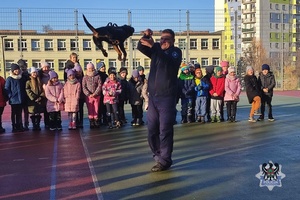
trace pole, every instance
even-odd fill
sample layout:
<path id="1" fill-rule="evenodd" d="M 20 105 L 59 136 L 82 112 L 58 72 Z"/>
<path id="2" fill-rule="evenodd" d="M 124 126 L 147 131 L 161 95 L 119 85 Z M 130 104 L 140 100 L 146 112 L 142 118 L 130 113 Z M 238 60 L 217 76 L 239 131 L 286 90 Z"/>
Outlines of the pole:
<path id="1" fill-rule="evenodd" d="M 237 19 L 237 10 L 235 10 L 234 15 L 234 19 L 235 23 L 234 21 L 235 25 L 234 23 L 235 28 L 235 32 L 234 35 L 235 33 L 234 41 L 235 45 L 234 43 L 235 47 L 235 55 L 234 66 L 237 67 L 238 51 L 237 53 L 238 48 L 237 45 L 238 33 L 237 28 L 238 30 Z"/>
<path id="2" fill-rule="evenodd" d="M 8 36 L 1 36 L 2 51 L 2 55 L 3 69 L 4 72 L 3 73 L 4 79 L 6 79 L 6 68 L 5 53 L 4 54 L 5 49 L 4 38 Z"/>

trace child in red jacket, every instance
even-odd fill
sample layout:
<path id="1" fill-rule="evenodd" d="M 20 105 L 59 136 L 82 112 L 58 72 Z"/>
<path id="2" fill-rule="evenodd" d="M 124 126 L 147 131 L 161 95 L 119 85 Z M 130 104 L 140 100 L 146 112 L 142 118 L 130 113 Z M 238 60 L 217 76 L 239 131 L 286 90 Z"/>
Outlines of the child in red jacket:
<path id="1" fill-rule="evenodd" d="M 224 97 L 225 85 L 225 78 L 223 74 L 222 73 L 222 68 L 220 67 L 215 67 L 215 71 L 211 78 L 210 77 L 211 84 L 211 88 L 209 92 L 210 92 L 211 96 L 210 111 L 211 109 L 211 121 L 212 123 L 216 121 L 219 122 L 221 122 L 220 115 L 221 109 L 221 105 Z"/>

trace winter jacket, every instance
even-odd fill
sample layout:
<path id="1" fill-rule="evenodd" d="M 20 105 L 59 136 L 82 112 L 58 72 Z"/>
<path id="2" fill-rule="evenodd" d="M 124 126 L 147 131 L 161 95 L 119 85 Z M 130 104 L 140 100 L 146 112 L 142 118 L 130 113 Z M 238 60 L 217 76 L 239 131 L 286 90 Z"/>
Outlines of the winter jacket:
<path id="1" fill-rule="evenodd" d="M 196 97 L 204 96 L 207 97 L 209 96 L 210 82 L 211 81 L 206 78 L 208 77 L 204 77 L 200 79 L 200 83 L 194 87 L 194 88 L 196 92 Z"/>
<path id="2" fill-rule="evenodd" d="M 180 96 L 182 99 L 186 98 L 190 98 L 194 99 L 195 97 L 195 93 L 194 89 L 195 85 L 194 76 L 192 74 L 188 74 L 180 73 L 179 80 Z"/>
<path id="3" fill-rule="evenodd" d="M 182 60 L 182 53 L 180 49 L 176 47 L 172 46 L 165 50 L 161 49 L 160 43 L 154 43 L 154 45 L 150 48 L 141 44 L 139 40 L 137 49 L 141 51 L 145 55 L 151 59 L 150 70 L 148 81 L 148 91 L 150 96 L 166 96 L 164 97 L 172 96 L 175 98 L 177 97 L 178 83 L 177 77 L 180 64 Z"/>
<path id="4" fill-rule="evenodd" d="M 96 71 L 93 76 L 86 75 L 84 76 L 82 82 L 82 88 L 85 95 L 86 96 L 88 97 L 89 96 L 92 94 L 94 94 L 94 96 L 99 96 L 101 92 L 102 86 L 102 84 L 100 76 L 96 74 Z"/>
<path id="5" fill-rule="evenodd" d="M 250 75 L 246 75 L 244 78 L 245 85 L 247 97 L 250 104 L 251 104 L 255 96 L 261 96 L 261 87 L 255 75 L 249 76 Z"/>
<path id="6" fill-rule="evenodd" d="M 239 78 L 236 76 L 231 76 L 228 74 L 227 73 L 225 80 L 225 92 L 224 101 L 239 101 L 239 96 L 241 92 L 241 84 Z"/>
<path id="7" fill-rule="evenodd" d="M 209 92 L 211 96 L 211 99 L 214 99 L 223 100 L 224 96 L 225 86 L 225 77 L 223 75 L 219 77 L 217 77 L 214 75 L 210 77 L 211 84 L 211 88 Z M 216 95 L 218 96 L 213 96 L 214 93 L 218 94 Z"/>
<path id="8" fill-rule="evenodd" d="M 268 88 L 268 92 L 264 92 L 262 91 L 263 94 L 271 97 L 273 96 L 273 88 L 274 88 L 276 84 L 274 74 L 273 76 L 273 72 L 270 71 L 265 75 L 264 76 L 262 72 L 260 72 L 258 80 L 261 87 L 261 90 L 265 89 L 263 88 Z"/>
<path id="9" fill-rule="evenodd" d="M 78 112 L 79 110 L 79 102 L 81 91 L 81 86 L 80 82 L 76 79 L 75 78 L 73 82 L 72 82 L 68 80 L 65 84 L 64 87 L 65 108 L 65 111 L 68 112 Z"/>
<path id="10" fill-rule="evenodd" d="M 129 85 L 127 80 L 126 79 L 122 79 L 120 76 L 118 79 L 121 85 L 122 90 L 119 96 L 119 101 L 128 101 L 129 95 L 128 96 Z"/>
<path id="11" fill-rule="evenodd" d="M 4 107 L 6 106 L 7 96 L 5 89 L 5 80 L 4 78 L 0 76 L 0 107 Z"/>
<path id="12" fill-rule="evenodd" d="M 9 100 L 9 104 L 11 105 L 18 104 L 25 104 L 23 103 L 27 101 L 25 100 L 27 97 L 25 89 L 26 81 L 26 80 L 23 76 L 22 78 L 22 73 L 18 74 L 20 75 L 9 74 L 11 75 L 7 78 L 5 85 L 5 90 Z"/>
<path id="13" fill-rule="evenodd" d="M 44 108 L 46 104 L 46 99 L 45 94 L 42 83 L 41 82 L 38 77 L 36 78 L 31 77 L 26 83 L 26 87 L 27 99 L 28 109 L 29 113 L 40 113 L 44 112 Z M 34 87 L 33 82 L 35 83 L 36 87 Z"/>
<path id="14" fill-rule="evenodd" d="M 104 96 L 103 103 L 106 104 L 106 103 L 113 104 L 118 103 L 118 97 L 122 90 L 121 85 L 119 81 L 113 81 L 109 79 L 107 79 L 104 83 L 102 87 L 103 94 Z"/>
<path id="15" fill-rule="evenodd" d="M 47 108 L 47 112 L 52 112 L 63 111 L 64 109 L 64 101 L 65 103 L 64 97 L 63 84 L 59 82 L 56 82 L 53 86 L 50 81 L 46 86 L 45 89 L 45 95 L 47 99 L 47 103 L 46 108 Z"/>
<path id="16" fill-rule="evenodd" d="M 141 81 L 135 82 L 132 77 L 129 81 L 129 103 L 132 105 L 142 105 L 143 103 L 142 93 L 143 83 Z"/>

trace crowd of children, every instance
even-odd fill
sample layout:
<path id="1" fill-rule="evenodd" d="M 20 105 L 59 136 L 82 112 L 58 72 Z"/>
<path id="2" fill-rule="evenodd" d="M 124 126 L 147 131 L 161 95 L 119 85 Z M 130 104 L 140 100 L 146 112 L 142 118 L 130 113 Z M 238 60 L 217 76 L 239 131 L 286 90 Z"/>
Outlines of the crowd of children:
<path id="1" fill-rule="evenodd" d="M 131 126 L 143 125 L 143 111 L 148 109 L 147 75 L 144 74 L 144 68 L 140 66 L 133 70 L 131 77 L 127 80 L 128 69 L 122 66 L 118 72 L 112 66 L 106 74 L 106 65 L 102 62 L 97 62 L 97 69 L 93 63 L 87 63 L 85 73 L 79 63 L 77 54 L 71 53 L 64 72 L 64 84 L 60 81 L 57 73 L 51 69 L 48 63 L 42 61 L 40 69 L 33 67 L 28 68 L 25 60 L 19 60 L 17 64 L 12 64 L 9 77 L 5 80 L 0 76 L 0 133 L 4 133 L 5 129 L 2 125 L 2 114 L 8 100 L 11 107 L 12 132 L 21 132 L 29 130 L 29 115 L 32 122 L 32 130 L 41 130 L 40 123 L 43 115 L 45 128 L 51 130 L 62 130 L 61 110 L 67 112 L 69 120 L 69 130 L 83 128 L 84 111 L 84 102 L 87 107 L 90 128 L 97 128 L 104 124 L 110 129 L 114 127 L 119 128 L 127 122 L 125 115 L 124 106 L 127 102 L 131 105 L 132 113 Z M 206 122 L 221 122 L 223 118 L 223 105 L 226 105 L 228 122 L 236 122 L 237 105 L 241 91 L 240 79 L 236 75 L 235 67 L 229 67 L 228 61 L 222 61 L 220 66 L 207 66 L 205 77 L 199 64 L 190 64 L 182 63 L 178 81 L 179 97 L 181 101 L 181 123 L 198 122 L 202 124 Z M 249 117 L 249 122 L 263 121 L 267 104 L 269 121 L 274 121 L 272 110 L 272 98 L 275 85 L 275 78 L 268 65 L 264 63 L 258 77 L 254 76 L 254 70 L 250 65 L 246 69 L 246 74 L 244 78 L 247 97 L 251 106 Z M 24 112 L 24 120 L 21 118 Z M 259 118 L 255 119 L 256 114 Z"/>

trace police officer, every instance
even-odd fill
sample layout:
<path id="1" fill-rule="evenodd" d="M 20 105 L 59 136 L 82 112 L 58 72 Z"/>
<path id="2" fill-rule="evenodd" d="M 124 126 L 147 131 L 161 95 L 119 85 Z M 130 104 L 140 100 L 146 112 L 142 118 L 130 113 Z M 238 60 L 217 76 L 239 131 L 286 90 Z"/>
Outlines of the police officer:
<path id="1" fill-rule="evenodd" d="M 138 50 L 151 59 L 151 63 L 150 68 L 148 84 L 149 99 L 149 103 L 147 115 L 148 125 L 148 142 L 153 154 L 156 163 L 150 171 L 155 172 L 167 170 L 172 164 L 173 139 L 174 131 L 173 126 L 176 116 L 173 114 L 176 113 L 177 87 L 177 78 L 178 72 L 182 59 L 182 53 L 180 49 L 174 46 L 175 38 L 175 33 L 170 29 L 163 30 L 160 39 L 160 43 L 154 43 L 151 30 L 147 29 L 144 33 L 144 35 L 140 40 L 138 44 Z"/>

